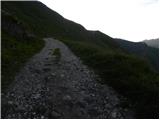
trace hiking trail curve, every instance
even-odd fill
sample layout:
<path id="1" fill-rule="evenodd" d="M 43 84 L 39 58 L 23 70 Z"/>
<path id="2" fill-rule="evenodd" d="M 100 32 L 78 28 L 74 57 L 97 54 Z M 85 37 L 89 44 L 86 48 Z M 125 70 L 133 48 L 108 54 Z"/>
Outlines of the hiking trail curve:
<path id="1" fill-rule="evenodd" d="M 2 108 L 2 112 L 1 114 L 2 118 L 134 118 L 134 112 L 128 108 L 121 105 L 121 101 L 125 99 L 110 87 L 106 85 L 100 84 L 96 79 L 100 79 L 93 71 L 83 64 L 81 60 L 73 54 L 71 50 L 63 43 L 58 40 L 51 38 L 45 38 L 45 47 L 37 54 L 30 59 L 29 60 L 16 76 L 14 81 L 11 85 L 7 92 L 2 94 L 1 98 Z M 61 54 L 59 58 L 55 55 L 53 53 L 56 48 L 60 50 L 60 54 Z"/>

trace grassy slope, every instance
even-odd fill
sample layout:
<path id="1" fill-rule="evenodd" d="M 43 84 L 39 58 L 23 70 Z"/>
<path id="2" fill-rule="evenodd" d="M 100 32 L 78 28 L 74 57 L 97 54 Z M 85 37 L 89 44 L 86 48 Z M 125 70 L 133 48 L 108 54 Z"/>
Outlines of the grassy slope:
<path id="1" fill-rule="evenodd" d="M 125 40 L 117 39 L 116 40 L 118 44 L 119 44 L 121 48 L 125 50 L 125 51 L 129 53 L 137 56 L 143 58 L 141 59 L 145 59 L 150 64 L 153 69 L 157 72 L 159 71 L 159 49 L 151 47 L 150 47 L 144 43 L 142 42 L 130 42 Z"/>
<path id="2" fill-rule="evenodd" d="M 144 60 L 138 59 L 134 56 L 128 55 L 120 52 L 116 52 L 108 49 L 102 49 L 98 47 L 94 46 L 90 44 L 79 42 L 80 43 L 73 41 L 62 41 L 64 42 L 79 56 L 83 59 L 86 64 L 93 68 L 104 78 L 104 82 L 108 83 L 115 87 L 126 94 L 131 95 L 133 94 L 130 93 L 134 92 L 137 94 L 136 92 L 142 91 L 144 90 L 152 92 L 158 91 L 158 77 L 157 73 L 154 73 L 147 64 Z M 135 97 L 133 98 L 137 97 L 133 95 Z M 121 84 L 116 84 L 119 83 Z"/>
<path id="3" fill-rule="evenodd" d="M 37 39 L 30 41 L 25 41 L 25 40 L 22 42 L 14 37 L 4 32 L 2 32 L 2 41 L 1 43 L 2 47 L 1 52 L 2 62 L 1 60 L 2 72 L 1 76 L 2 84 L 2 93 L 5 90 L 12 81 L 13 80 L 15 75 L 28 59 L 40 50 L 43 46 L 43 41 L 38 39 Z"/>
<path id="4" fill-rule="evenodd" d="M 76 55 L 80 56 L 83 61 L 89 66 L 93 68 L 103 79 L 102 83 L 106 83 L 111 85 L 121 93 L 128 96 L 132 100 L 136 103 L 137 111 L 139 116 L 145 118 L 153 118 L 158 116 L 158 75 L 151 70 L 146 62 L 140 59 L 124 53 L 113 39 L 106 35 L 98 31 L 87 31 L 86 29 L 79 25 L 65 19 L 58 14 L 50 10 L 40 3 L 36 2 L 2 2 L 2 9 L 3 9 L 11 13 L 24 23 L 25 23 L 26 27 L 39 36 L 53 36 L 61 40 L 67 44 L 73 51 Z"/>
<path id="5" fill-rule="evenodd" d="M 116 52 L 111 51 L 106 49 L 101 49 L 96 47 L 89 44 L 79 42 L 69 41 L 64 41 L 75 53 L 78 56 L 83 60 L 85 64 L 86 64 L 92 68 L 103 78 L 101 82 L 103 83 L 101 84 L 108 84 L 115 88 L 117 91 L 126 96 L 132 101 L 135 106 L 137 113 L 137 117 L 142 118 L 149 118 L 158 117 L 158 82 L 159 84 L 158 78 L 158 74 L 154 73 L 147 64 L 144 60 L 137 59 L 135 56 L 127 55 L 122 53 Z"/>

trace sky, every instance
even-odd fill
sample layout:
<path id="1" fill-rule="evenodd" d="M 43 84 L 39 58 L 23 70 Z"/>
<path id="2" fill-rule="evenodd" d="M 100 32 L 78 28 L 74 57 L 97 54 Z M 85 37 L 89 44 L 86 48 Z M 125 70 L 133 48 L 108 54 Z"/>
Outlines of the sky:
<path id="1" fill-rule="evenodd" d="M 53 10 L 57 12 L 66 18 L 82 25 L 87 29 L 90 30 L 98 30 L 112 37 L 117 38 L 125 39 L 127 40 L 136 42 L 141 41 L 147 39 L 159 38 L 159 32 L 158 30 L 160 18 L 159 17 L 160 15 L 159 10 L 160 12 L 160 7 L 159 0 L 39 0 Z"/>

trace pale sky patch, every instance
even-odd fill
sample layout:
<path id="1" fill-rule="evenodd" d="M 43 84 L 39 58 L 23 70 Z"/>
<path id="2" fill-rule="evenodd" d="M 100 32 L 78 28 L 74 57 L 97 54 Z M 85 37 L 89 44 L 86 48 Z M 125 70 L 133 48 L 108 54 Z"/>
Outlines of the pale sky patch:
<path id="1" fill-rule="evenodd" d="M 39 0 L 42 2 L 47 5 L 47 6 L 60 14 L 64 17 L 71 20 L 76 22 L 82 25 L 87 29 L 90 30 L 99 30 L 108 35 L 115 38 L 120 38 L 132 41 L 141 41 L 145 39 L 159 38 L 158 37 L 159 29 L 159 21 L 160 21 L 159 17 L 160 5 L 158 0 Z"/>

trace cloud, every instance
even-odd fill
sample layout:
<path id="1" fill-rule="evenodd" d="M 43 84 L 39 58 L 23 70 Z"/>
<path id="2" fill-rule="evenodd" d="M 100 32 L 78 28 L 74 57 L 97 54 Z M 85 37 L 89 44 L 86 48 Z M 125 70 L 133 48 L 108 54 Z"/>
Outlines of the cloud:
<path id="1" fill-rule="evenodd" d="M 157 4 L 159 0 L 143 0 L 142 4 L 143 3 L 145 5 Z"/>

